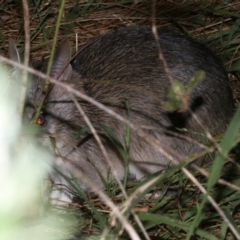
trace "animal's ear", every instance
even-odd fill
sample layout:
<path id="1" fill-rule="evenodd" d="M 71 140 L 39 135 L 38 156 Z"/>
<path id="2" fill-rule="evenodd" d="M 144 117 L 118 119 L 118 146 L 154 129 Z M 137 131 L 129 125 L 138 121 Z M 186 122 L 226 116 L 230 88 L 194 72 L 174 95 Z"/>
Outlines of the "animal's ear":
<path id="1" fill-rule="evenodd" d="M 63 80 L 69 80 L 72 74 L 72 68 L 70 63 L 71 57 L 71 47 L 69 41 L 66 39 L 62 41 L 57 48 L 55 53 L 51 70 L 50 76 L 60 81 Z"/>
<path id="2" fill-rule="evenodd" d="M 9 58 L 15 62 L 20 63 L 21 63 L 21 60 L 19 52 L 15 44 L 13 39 L 10 38 L 9 41 Z"/>

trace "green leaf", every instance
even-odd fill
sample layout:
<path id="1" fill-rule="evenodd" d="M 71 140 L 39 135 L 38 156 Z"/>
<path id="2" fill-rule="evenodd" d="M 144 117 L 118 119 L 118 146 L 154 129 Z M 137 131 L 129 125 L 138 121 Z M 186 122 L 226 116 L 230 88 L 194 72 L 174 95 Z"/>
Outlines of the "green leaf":
<path id="1" fill-rule="evenodd" d="M 167 95 L 169 99 L 166 103 L 163 104 L 163 109 L 167 111 L 175 111 L 181 108 L 183 104 L 185 93 L 185 88 L 183 84 L 179 82 L 174 82 L 170 87 Z"/>
<path id="2" fill-rule="evenodd" d="M 200 70 L 195 72 L 194 73 L 192 77 L 189 81 L 187 85 L 187 89 L 188 93 L 189 93 L 194 90 L 194 89 L 199 83 L 201 81 L 205 79 L 206 75 L 205 71 Z"/>

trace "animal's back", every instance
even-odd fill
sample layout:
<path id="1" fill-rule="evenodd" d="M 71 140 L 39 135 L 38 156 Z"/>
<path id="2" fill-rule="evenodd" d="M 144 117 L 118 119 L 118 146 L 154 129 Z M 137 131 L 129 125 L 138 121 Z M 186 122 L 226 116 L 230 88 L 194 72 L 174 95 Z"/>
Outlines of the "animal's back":
<path id="1" fill-rule="evenodd" d="M 128 100 L 132 111 L 139 111 L 138 114 L 143 115 L 142 120 L 161 122 L 165 126 L 171 127 L 177 124 L 177 127 L 188 127 L 182 122 L 176 123 L 173 118 L 174 124 L 170 123 L 171 114 L 167 113 L 163 114 L 162 106 L 163 102 L 167 100 L 166 92 L 170 85 L 170 79 L 186 84 L 197 70 L 204 70 L 206 74 L 206 78 L 200 82 L 191 95 L 189 101 L 189 105 L 194 113 L 198 113 L 201 121 L 203 122 L 205 127 L 211 129 L 216 127 L 216 123 L 222 123 L 219 129 L 214 132 L 222 132 L 232 115 L 233 110 L 231 89 L 228 82 L 227 75 L 221 62 L 209 49 L 187 37 L 174 32 L 170 30 L 163 29 L 158 31 L 158 37 L 160 41 L 160 47 L 166 62 L 171 76 L 169 78 L 162 62 L 159 58 L 159 50 L 154 36 L 151 29 L 147 27 L 134 27 L 120 30 L 101 37 L 82 50 L 72 62 L 73 69 L 80 74 L 82 78 L 87 79 L 84 83 L 84 89 L 87 94 L 108 105 L 120 104 L 124 105 L 124 99 Z M 195 122 L 191 127 L 200 130 Z M 184 118 L 186 113 L 179 114 Z M 177 117 L 176 113 L 173 117 Z"/>

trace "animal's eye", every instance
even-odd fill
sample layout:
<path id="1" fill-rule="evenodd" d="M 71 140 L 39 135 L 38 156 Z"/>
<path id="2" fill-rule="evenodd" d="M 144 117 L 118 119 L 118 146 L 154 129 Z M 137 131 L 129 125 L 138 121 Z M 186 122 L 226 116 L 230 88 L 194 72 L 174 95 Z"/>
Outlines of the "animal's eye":
<path id="1" fill-rule="evenodd" d="M 42 125 L 45 123 L 45 117 L 43 113 L 41 113 L 38 118 L 37 123 L 37 124 Z"/>

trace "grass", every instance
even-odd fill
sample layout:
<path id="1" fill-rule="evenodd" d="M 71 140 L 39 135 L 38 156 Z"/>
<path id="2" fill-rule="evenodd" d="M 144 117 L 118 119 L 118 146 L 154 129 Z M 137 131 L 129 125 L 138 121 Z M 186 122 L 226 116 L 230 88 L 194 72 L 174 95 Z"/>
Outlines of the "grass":
<path id="1" fill-rule="evenodd" d="M 73 186 L 80 197 L 76 198 L 70 207 L 53 206 L 50 210 L 60 215 L 53 218 L 59 223 L 64 216 L 73 217 L 68 225 L 69 229 L 63 230 L 61 225 L 53 225 L 49 235 L 45 234 L 44 239 L 53 237 L 57 239 L 78 239 L 87 238 L 91 235 L 108 239 L 118 238 L 123 239 L 146 239 L 146 232 L 150 239 L 238 239 L 240 222 L 240 196 L 239 163 L 232 161 L 239 158 L 239 127 L 240 122 L 239 109 L 237 108 L 235 116 L 219 144 L 223 152 L 217 154 L 214 164 L 209 164 L 202 169 L 201 173 L 196 170 L 191 170 L 192 175 L 202 184 L 203 190 L 198 188 L 186 175 L 181 172 L 181 166 L 170 168 L 164 173 L 152 176 L 140 183 L 132 182 L 125 177 L 124 187 L 127 193 L 127 197 L 123 196 L 118 186 L 107 183 L 106 195 L 85 194 L 77 185 Z M 71 42 L 76 42 L 80 48 L 87 42 L 97 36 L 110 30 L 129 25 L 152 25 L 152 16 L 155 16 L 156 25 L 162 27 L 171 27 L 193 37 L 209 46 L 222 59 L 229 74 L 230 82 L 233 90 L 236 106 L 238 105 L 239 93 L 238 72 L 240 68 L 240 53 L 239 49 L 240 35 L 240 3 L 236 1 L 175 1 L 157 1 L 154 14 L 152 6 L 149 2 L 119 1 L 83 2 L 77 4 L 67 0 L 63 10 L 64 14 L 59 16 L 60 22 L 56 24 L 60 6 L 56 0 L 47 4 L 43 1 L 29 1 L 31 54 L 34 61 L 41 61 L 41 57 L 48 57 L 54 42 L 65 37 L 69 38 Z M 0 5 L 1 26 L 0 31 L 0 51 L 1 55 L 7 56 L 7 45 L 9 37 L 16 39 L 23 52 L 24 46 L 23 15 L 20 1 L 6 1 Z M 37 214 L 33 221 L 31 217 L 27 216 L 28 222 L 39 221 L 43 218 Z M 128 161 L 128 154 L 118 145 L 120 151 L 124 159 Z M 22 206 L 17 200 L 13 205 L 18 209 L 26 209 L 26 205 Z M 126 144 L 130 143 L 129 129 L 126 125 Z M 105 129 L 115 142 L 114 134 L 109 129 Z M 5 221 L 0 208 L 0 220 Z M 215 200 L 216 204 L 210 200 L 209 195 Z M 15 213 L 11 212 L 11 216 L 18 217 Z M 22 182 L 21 176 L 17 181 Z M 119 213 L 123 216 L 121 220 Z M 11 239 L 6 237 L 0 239 Z M 234 151 L 230 152 L 235 147 Z"/>

